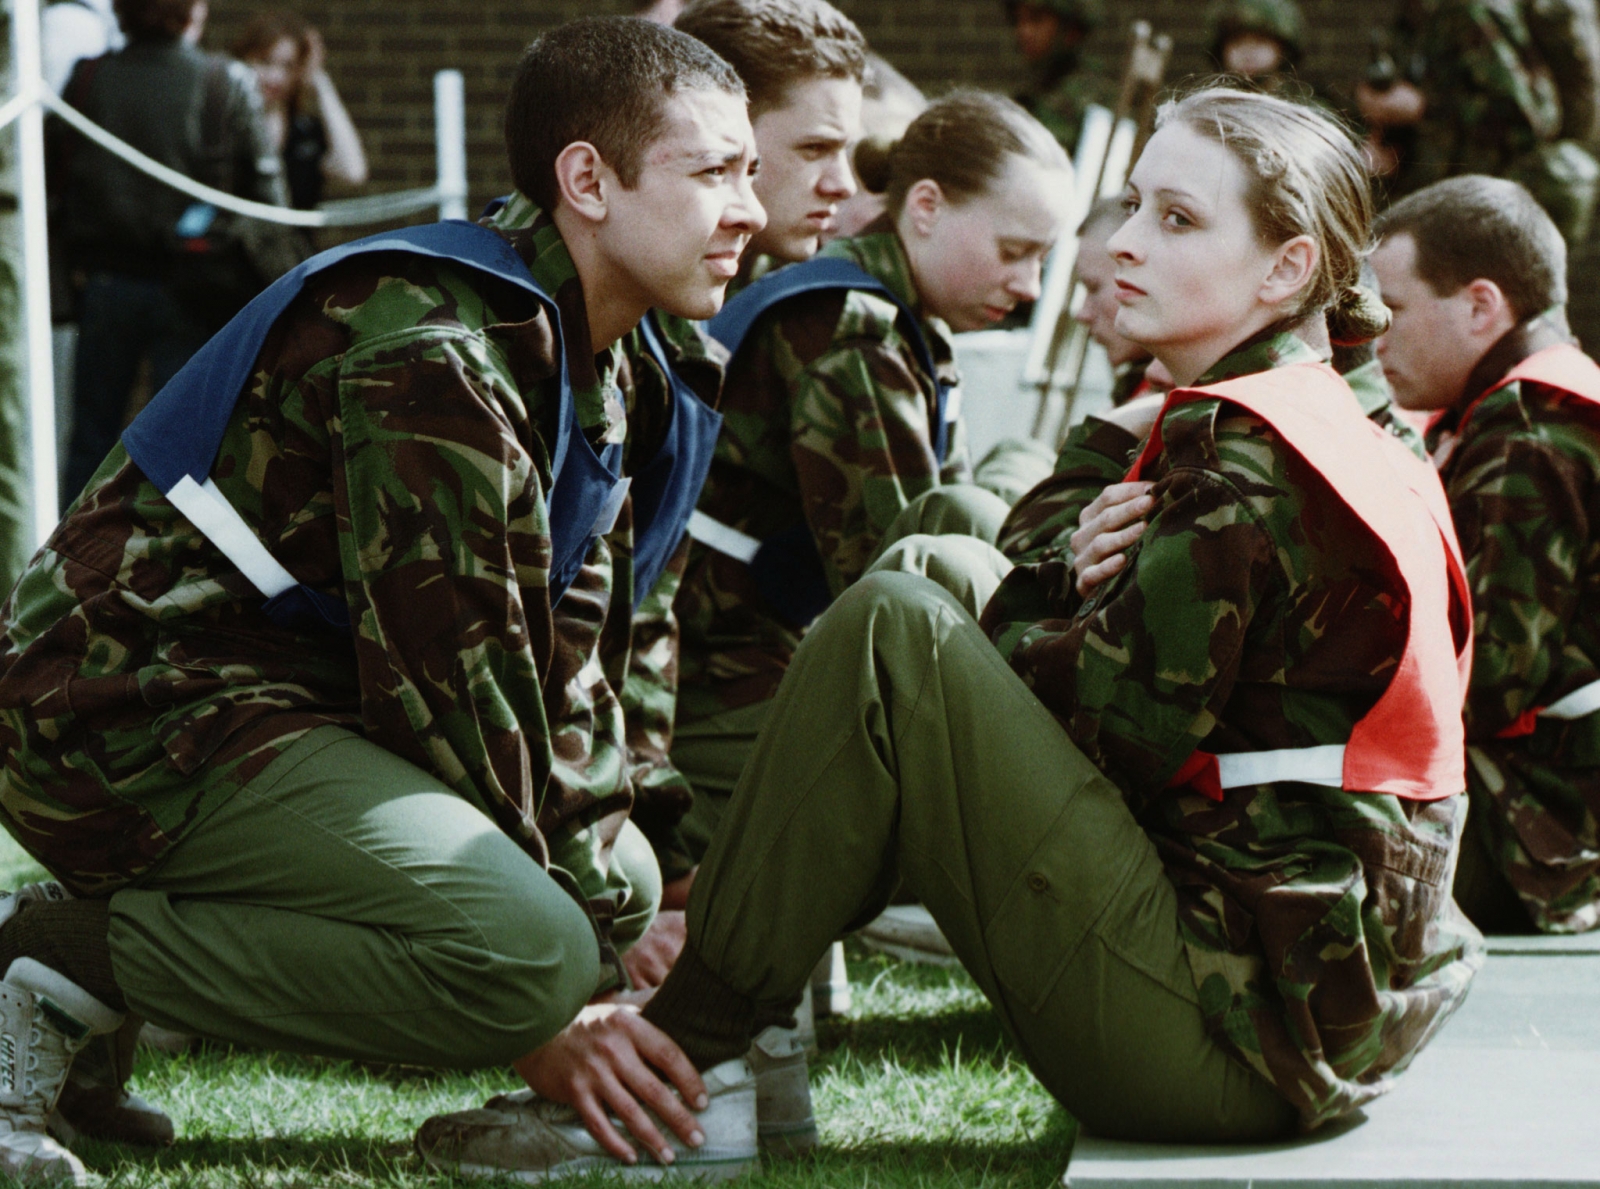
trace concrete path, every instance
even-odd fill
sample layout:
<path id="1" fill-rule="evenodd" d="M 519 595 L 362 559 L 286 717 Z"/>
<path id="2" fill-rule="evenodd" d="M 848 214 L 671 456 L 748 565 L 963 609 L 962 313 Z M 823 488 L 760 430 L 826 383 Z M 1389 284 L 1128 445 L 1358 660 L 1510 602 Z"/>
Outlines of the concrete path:
<path id="1" fill-rule="evenodd" d="M 1414 1189 L 1600 1186 L 1600 937 L 1490 938 L 1490 956 L 1463 1007 L 1389 1094 L 1355 1119 L 1307 1139 L 1272 1146 L 1216 1148 L 1133 1144 L 1080 1137 L 1063 1182 L 1072 1189 L 1313 1189 L 1375 1189 L 1392 1186 Z"/>

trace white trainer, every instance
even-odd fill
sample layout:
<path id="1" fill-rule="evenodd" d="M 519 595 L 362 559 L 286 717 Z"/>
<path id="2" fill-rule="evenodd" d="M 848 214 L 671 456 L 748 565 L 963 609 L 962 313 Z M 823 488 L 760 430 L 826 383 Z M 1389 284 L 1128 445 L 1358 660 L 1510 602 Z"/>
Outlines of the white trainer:
<path id="1" fill-rule="evenodd" d="M 800 1030 L 771 1026 L 756 1037 L 747 1058 L 755 1075 L 758 1140 L 762 1152 L 797 1154 L 811 1151 L 817 1145 L 817 1131 L 809 1085 L 807 1045 Z"/>
<path id="2" fill-rule="evenodd" d="M 673 1147 L 674 1163 L 665 1166 L 646 1159 L 626 1166 L 598 1144 L 572 1107 L 547 1101 L 528 1090 L 496 1096 L 482 1108 L 431 1117 L 421 1125 L 414 1140 L 418 1152 L 429 1166 L 463 1176 L 489 1176 L 536 1184 L 601 1169 L 624 1180 L 652 1182 L 669 1179 L 730 1180 L 758 1167 L 755 1075 L 743 1058 L 722 1063 L 700 1074 L 710 1098 L 706 1109 L 695 1114 L 706 1141 L 699 1149 L 687 1146 L 658 1119 L 652 1118 Z"/>
<path id="3" fill-rule="evenodd" d="M 31 903 L 42 901 L 60 902 L 72 898 L 61 883 L 54 881 L 42 881 L 22 886 L 12 891 L 0 893 L 0 926 L 2 926 L 24 906 Z"/>
<path id="4" fill-rule="evenodd" d="M 22 1186 L 87 1185 L 87 1172 L 75 1154 L 46 1134 L 46 1122 L 66 1080 L 74 1055 L 94 1037 L 117 1031 L 125 1018 L 59 973 L 28 957 L 14 960 L 0 983 L 0 1173 Z"/>

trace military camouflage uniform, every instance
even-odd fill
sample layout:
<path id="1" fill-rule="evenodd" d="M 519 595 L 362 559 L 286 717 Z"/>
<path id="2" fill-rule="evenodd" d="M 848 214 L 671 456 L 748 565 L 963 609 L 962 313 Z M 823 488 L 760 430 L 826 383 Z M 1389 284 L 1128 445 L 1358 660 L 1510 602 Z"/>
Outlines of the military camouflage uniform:
<path id="1" fill-rule="evenodd" d="M 1597 75 L 1600 70 L 1600 28 L 1596 27 L 1593 6 L 1558 0 L 1540 3 L 1517 0 L 1409 0 L 1397 28 L 1398 57 L 1420 63 L 1427 107 L 1412 150 L 1403 158 L 1391 188 L 1398 197 L 1448 177 L 1477 173 L 1506 177 L 1526 185 L 1572 242 L 1583 238 L 1594 210 L 1599 167 L 1587 147 L 1595 132 Z"/>
<path id="2" fill-rule="evenodd" d="M 1123 429 L 1091 415 L 1069 432 L 1051 477 L 1016 503 L 996 543 L 1005 555 L 1018 564 L 1063 558 L 1070 567 L 1072 560 L 1070 537 L 1078 529 L 1081 513 L 1108 483 L 1118 482 L 1138 453 L 1141 443 Z M 1420 458 L 1427 458 L 1420 435 L 1397 413 L 1379 364 L 1374 358 L 1343 374 L 1368 418 L 1402 442 Z M 1111 478 L 1104 459 L 1122 457 L 1127 463 Z"/>
<path id="3" fill-rule="evenodd" d="M 1180 406 L 1164 422 L 1165 451 L 1151 472 L 1158 504 L 1127 568 L 1086 601 L 1074 593 L 1070 564 L 1060 559 L 1018 567 L 992 600 L 982 620 L 1002 654 L 1094 763 L 1116 782 L 1159 851 L 1177 893 L 1183 936 L 1209 1031 L 1228 1052 L 1270 1081 L 1313 1124 L 1350 1110 L 1379 1093 L 1460 1001 L 1479 959 L 1476 934 L 1452 905 L 1448 884 L 1465 811 L 1460 797 L 1430 804 L 1293 783 L 1232 789 L 1220 803 L 1167 785 L 1197 747 L 1213 753 L 1342 744 L 1382 692 L 1406 636 L 1392 597 L 1396 577 L 1383 551 L 1312 470 L 1257 420 L 1210 399 Z M 1254 343 L 1217 364 L 1199 385 L 1316 357 L 1300 340 L 1281 334 Z M 1101 429 L 1073 443 L 1081 472 L 1098 460 L 1101 485 L 1123 478 L 1134 442 Z"/>
<path id="4" fill-rule="evenodd" d="M 689 899 L 687 949 L 644 1013 L 705 1059 L 744 1051 L 750 1033 L 792 1001 L 824 946 L 903 886 L 925 903 L 1041 1081 L 1085 1125 L 1104 1137 L 1181 1142 L 1265 1142 L 1344 1114 L 1383 1093 L 1460 1002 L 1481 959 L 1481 940 L 1450 899 L 1449 879 L 1466 812 L 1462 796 L 1429 804 L 1289 782 L 1232 789 L 1218 801 L 1170 783 L 1197 750 L 1256 750 L 1342 743 L 1383 692 L 1407 634 L 1390 556 L 1311 468 L 1258 419 L 1212 399 L 1181 405 L 1164 422 L 1165 449 L 1152 470 L 1159 505 L 1131 566 L 1098 597 L 1080 602 L 1062 561 L 1013 569 L 977 626 L 946 591 L 917 576 L 873 572 L 841 597 L 803 640 Z M 1298 338 L 1258 340 L 1219 364 L 1204 383 L 1314 356 Z M 1101 484 L 1123 476 L 1128 440 L 1100 458 Z"/>
<path id="5" fill-rule="evenodd" d="M 595 543 L 567 593 L 553 608 L 545 591 L 551 544 L 546 504 L 555 406 L 549 321 L 528 295 L 443 260 L 400 255 L 359 257 L 314 278 L 272 330 L 234 413 L 212 472 L 216 484 L 284 564 L 306 583 L 348 603 L 355 631 L 351 642 L 279 628 L 266 620 L 250 583 L 154 488 L 118 445 L 5 605 L 0 677 L 0 744 L 7 755 L 5 826 L 77 895 L 107 896 L 148 874 L 175 843 L 304 734 L 321 725 L 344 726 L 435 777 L 487 814 L 535 860 L 549 864 L 604 928 L 617 903 L 607 888 L 609 849 L 634 800 L 634 754 L 651 752 L 649 738 L 630 739 L 618 690 L 648 706 L 651 682 L 671 670 L 665 605 L 646 603 L 640 649 L 634 649 L 631 506 L 625 502 L 614 529 Z M 579 420 L 593 444 L 625 441 L 625 468 L 656 451 L 670 406 L 660 373 L 620 347 L 593 354 L 577 272 L 551 220 L 518 195 L 490 223 L 510 240 L 560 307 Z M 712 360 L 687 361 L 683 376 L 713 400 L 720 370 Z"/>
<path id="6" fill-rule="evenodd" d="M 1475 658 L 1467 706 L 1468 776 L 1474 831 L 1540 930 L 1572 934 L 1600 926 L 1600 713 L 1572 721 L 1535 717 L 1531 712 L 1600 677 L 1600 543 L 1594 528 L 1600 515 L 1600 408 L 1531 383 L 1514 383 L 1478 400 L 1527 354 L 1566 338 L 1564 326 L 1538 319 L 1514 331 L 1488 354 L 1465 388 L 1462 400 L 1430 429 L 1428 440 L 1436 454 L 1465 555 L 1475 606 Z"/>
<path id="7" fill-rule="evenodd" d="M 971 466 L 960 421 L 952 425 L 948 457 L 941 468 L 932 451 L 935 387 L 896 324 L 898 312 L 890 302 L 871 293 L 834 291 L 794 298 L 756 323 L 729 369 L 723 396 L 724 427 L 699 508 L 710 516 L 762 541 L 801 524 L 808 525 L 833 593 L 838 595 L 866 571 L 895 517 L 917 497 L 943 484 L 970 481 Z M 691 717 L 766 700 L 773 695 L 803 630 L 779 617 L 758 591 L 747 565 L 695 542 L 677 606 L 683 632 L 681 705 Z M 829 243 L 822 254 L 853 261 L 884 283 L 915 311 L 919 304 L 904 251 L 886 218 L 856 238 Z M 940 320 L 924 316 L 921 323 L 943 381 L 958 384 L 950 333 Z"/>

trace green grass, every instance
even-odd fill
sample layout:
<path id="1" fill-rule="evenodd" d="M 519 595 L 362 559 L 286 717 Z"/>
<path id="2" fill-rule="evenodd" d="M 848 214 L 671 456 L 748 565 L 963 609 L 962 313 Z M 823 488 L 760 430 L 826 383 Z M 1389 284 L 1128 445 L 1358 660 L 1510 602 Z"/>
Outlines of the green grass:
<path id="1" fill-rule="evenodd" d="M 1075 1134 L 1072 1121 L 1033 1080 L 972 982 L 963 972 L 905 965 L 851 945 L 849 957 L 855 1004 L 851 1017 L 820 1023 L 821 1056 L 810 1073 L 822 1140 L 820 1152 L 808 1158 L 767 1161 L 761 1172 L 738 1183 L 756 1189 L 942 1189 L 948 1187 L 1039 1189 L 1058 1183 Z M 172 1115 L 180 1138 L 172 1148 L 157 1152 L 83 1142 L 76 1149 L 103 1185 L 137 1189 L 185 1186 L 293 1189 L 300 1187 L 481 1185 L 426 1171 L 410 1150 L 410 1135 L 428 1115 L 478 1105 L 491 1094 L 515 1087 L 511 1071 L 486 1071 L 471 1075 L 388 1068 L 207 1046 L 185 1056 L 143 1054 L 134 1088 Z M 41 873 L 1 835 L 0 886 L 14 886 Z"/>

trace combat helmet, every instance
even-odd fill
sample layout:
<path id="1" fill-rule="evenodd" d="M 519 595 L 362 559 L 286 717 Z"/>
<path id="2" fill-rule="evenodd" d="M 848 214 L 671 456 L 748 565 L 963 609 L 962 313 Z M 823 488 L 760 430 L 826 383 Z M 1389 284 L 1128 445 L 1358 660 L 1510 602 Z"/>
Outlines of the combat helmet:
<path id="1" fill-rule="evenodd" d="M 1296 0 L 1215 0 L 1206 11 L 1206 37 L 1212 58 L 1220 64 L 1224 43 L 1238 34 L 1248 32 L 1258 33 L 1275 39 L 1283 46 L 1286 64 L 1296 65 L 1303 52 L 1305 33 L 1304 17 Z"/>
<path id="2" fill-rule="evenodd" d="M 1064 24 L 1076 25 L 1086 32 L 1093 31 L 1103 22 L 1105 14 L 1103 0 L 1025 0 L 1030 4 L 1056 14 Z M 1003 0 L 1007 22 L 1013 21 L 1016 10 L 1024 0 Z"/>

